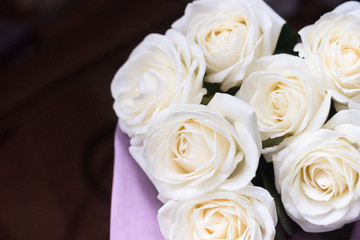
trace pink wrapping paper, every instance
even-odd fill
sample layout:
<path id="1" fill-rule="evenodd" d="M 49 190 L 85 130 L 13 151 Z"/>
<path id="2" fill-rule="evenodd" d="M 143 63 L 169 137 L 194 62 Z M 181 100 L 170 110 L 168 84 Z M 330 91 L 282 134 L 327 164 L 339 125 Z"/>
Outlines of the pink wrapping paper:
<path id="1" fill-rule="evenodd" d="M 160 232 L 157 220 L 157 213 L 162 204 L 157 198 L 157 191 L 145 174 L 130 155 L 128 151 L 129 143 L 129 138 L 117 127 L 115 135 L 115 151 L 114 170 L 112 196 L 111 211 L 110 234 L 110 240 L 163 240 L 164 238 Z M 298 232 L 293 235 L 292 240 L 300 240 L 304 239 L 311 240 L 322 240 L 320 234 L 314 234 L 302 232 Z M 360 240 L 360 220 L 354 224 L 353 231 L 350 240 Z"/>
<path id="2" fill-rule="evenodd" d="M 117 128 L 115 136 L 115 154 L 114 171 L 111 208 L 110 240 L 164 240 L 160 232 L 157 221 L 157 213 L 162 204 L 157 198 L 157 191 L 145 174 L 133 159 L 128 152 L 129 142 L 129 138 Z"/>

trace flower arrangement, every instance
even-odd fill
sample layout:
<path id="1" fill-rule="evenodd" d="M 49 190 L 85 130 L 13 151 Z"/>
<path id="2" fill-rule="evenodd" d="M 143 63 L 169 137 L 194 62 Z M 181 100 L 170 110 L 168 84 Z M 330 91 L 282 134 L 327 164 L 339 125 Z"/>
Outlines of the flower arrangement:
<path id="1" fill-rule="evenodd" d="M 284 20 L 262 0 L 197 0 L 188 4 L 182 17 L 173 23 L 170 29 L 164 34 L 150 34 L 134 49 L 126 62 L 117 72 L 111 85 L 115 111 L 118 117 L 120 129 L 130 137 L 129 152 L 157 189 L 159 198 L 163 204 L 158 213 L 158 224 L 165 239 L 285 239 L 291 235 L 293 221 L 306 232 L 328 232 L 360 219 L 360 3 L 352 1 L 344 3 L 322 17 L 315 23 L 302 29 L 299 33 L 301 41 L 294 46 L 288 43 L 288 52 L 279 50 L 278 44 L 289 29 Z"/>

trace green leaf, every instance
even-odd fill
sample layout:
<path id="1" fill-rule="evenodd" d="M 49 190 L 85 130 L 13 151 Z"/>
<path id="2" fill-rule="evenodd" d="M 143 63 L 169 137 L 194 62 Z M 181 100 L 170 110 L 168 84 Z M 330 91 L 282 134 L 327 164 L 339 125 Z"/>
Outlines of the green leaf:
<path id="1" fill-rule="evenodd" d="M 203 105 L 207 105 L 211 100 L 217 92 L 221 92 L 220 87 L 221 85 L 218 83 L 212 83 L 204 82 L 203 85 L 203 87 L 207 89 L 207 94 L 203 96 L 201 103 Z"/>
<path id="2" fill-rule="evenodd" d="M 290 223 L 289 217 L 287 215 L 284 207 L 281 201 L 281 196 L 277 193 L 274 182 L 274 179 L 270 180 L 265 171 L 265 168 L 269 169 L 269 168 L 265 166 L 270 164 L 272 163 L 267 163 L 262 159 L 262 164 L 260 171 L 260 175 L 262 179 L 263 184 L 270 194 L 274 199 L 279 222 L 287 234 L 291 236 L 292 234 L 292 229 Z M 285 234 L 278 234 L 278 238 L 279 237 Z"/>
<path id="3" fill-rule="evenodd" d="M 274 138 L 270 138 L 263 141 L 262 142 L 262 147 L 263 149 L 279 145 L 285 138 L 285 136 L 281 136 L 281 137 Z"/>
<path id="4" fill-rule="evenodd" d="M 201 102 L 201 104 L 206 105 L 209 103 L 216 93 L 226 93 L 234 96 L 240 88 L 241 87 L 234 87 L 225 92 L 220 89 L 221 85 L 218 83 L 212 83 L 204 82 L 203 85 L 203 87 L 207 89 L 207 93 L 203 98 Z"/>
<path id="5" fill-rule="evenodd" d="M 203 96 L 201 103 L 203 105 L 207 105 L 211 100 L 214 96 L 215 95 L 207 95 Z"/>
<path id="6" fill-rule="evenodd" d="M 299 41 L 298 38 L 299 38 L 297 32 L 291 27 L 289 23 L 286 23 L 283 27 L 280 34 L 274 54 L 286 53 L 289 54 L 293 55 L 297 55 L 297 53 L 293 51 L 294 47 L 297 43 Z"/>
<path id="7" fill-rule="evenodd" d="M 288 238 L 283 227 L 280 225 L 282 224 L 278 225 L 277 224 L 276 230 L 276 234 L 274 239 L 279 240 L 288 240 Z"/>
<path id="8" fill-rule="evenodd" d="M 222 86 L 218 83 L 215 83 L 203 82 L 203 87 L 207 89 L 207 94 L 205 95 L 213 95 L 218 92 L 222 92 L 220 88 Z"/>

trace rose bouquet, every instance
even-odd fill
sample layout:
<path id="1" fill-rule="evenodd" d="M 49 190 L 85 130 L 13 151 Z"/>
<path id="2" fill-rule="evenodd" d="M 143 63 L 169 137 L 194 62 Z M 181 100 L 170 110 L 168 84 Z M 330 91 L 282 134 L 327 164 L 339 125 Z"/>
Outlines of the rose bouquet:
<path id="1" fill-rule="evenodd" d="M 299 33 L 301 41 L 282 41 L 292 33 L 283 19 L 261 0 L 198 0 L 188 4 L 182 17 L 173 23 L 170 29 L 164 34 L 150 34 L 134 49 L 128 59 L 115 75 L 111 87 L 115 111 L 119 118 L 119 128 L 130 137 L 129 152 L 156 189 L 160 203 L 149 204 L 148 208 L 160 208 L 157 214 L 157 222 L 164 239 L 289 239 L 300 228 L 307 232 L 329 232 L 360 219 L 360 2 L 347 2 L 321 17 L 317 22 L 302 29 Z M 112 198 L 112 216 L 119 216 L 119 200 Z M 130 236 L 110 234 L 112 239 L 128 239 Z M 115 166 L 114 191 L 120 180 Z M 146 232 L 143 239 L 153 239 Z M 321 239 L 329 236 L 325 233 L 317 237 Z"/>

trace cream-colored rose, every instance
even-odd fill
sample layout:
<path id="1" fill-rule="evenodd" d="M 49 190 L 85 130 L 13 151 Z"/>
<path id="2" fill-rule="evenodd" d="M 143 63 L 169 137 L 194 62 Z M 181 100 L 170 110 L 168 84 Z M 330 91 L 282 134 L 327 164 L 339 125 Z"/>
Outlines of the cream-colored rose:
<path id="1" fill-rule="evenodd" d="M 345 224 L 359 219 L 360 215 L 360 128 L 360 110 L 343 110 L 336 114 L 327 122 L 323 128 L 313 132 L 302 135 L 297 138 L 285 149 L 274 155 L 273 160 L 277 189 L 281 195 L 281 198 L 288 215 L 306 231 L 311 232 L 319 232 L 330 231 L 341 227 Z"/>
<path id="2" fill-rule="evenodd" d="M 205 56 L 207 67 L 207 74 L 205 81 L 221 83 L 223 90 L 227 90 L 232 87 L 240 85 L 242 80 L 249 65 L 256 59 L 265 55 L 271 55 L 275 48 L 284 20 L 267 5 L 261 0 L 199 0 L 191 3 L 186 7 L 184 16 L 175 22 L 172 27 L 183 33 L 200 46 Z"/>
<path id="3" fill-rule="evenodd" d="M 174 30 L 168 30 L 165 35 L 155 34 L 150 34 L 133 50 L 129 58 L 116 74 L 112 82 L 111 87 L 112 96 L 115 100 L 114 104 L 114 108 L 119 118 L 119 124 L 121 129 L 131 137 L 143 135 L 146 131 L 149 120 L 156 114 L 170 105 L 177 104 L 193 103 L 197 104 L 201 102 L 202 96 L 207 92 L 202 87 L 203 79 L 206 67 L 202 53 L 198 46 L 186 40 L 185 36 Z"/>
<path id="4" fill-rule="evenodd" d="M 289 141 L 290 137 L 296 136 L 308 130 L 320 128 L 325 121 L 329 112 L 330 106 L 330 96 L 326 96 L 325 92 L 316 76 L 311 72 L 299 57 L 285 54 L 281 54 L 259 58 L 250 70 L 250 74 L 244 81 L 239 91 L 236 96 L 248 102 L 255 111 L 262 140 L 271 139 L 278 137 L 286 137 L 282 144 L 283 145 Z"/>
<path id="5" fill-rule="evenodd" d="M 256 124 L 255 114 L 248 104 L 241 100 L 226 94 L 216 94 L 207 106 L 190 104 L 172 106 L 160 113 L 151 120 L 143 146 L 130 146 L 130 152 L 135 159 L 147 174 L 159 192 L 159 198 L 163 200 L 170 199 L 178 200 L 188 198 L 194 195 L 211 191 L 220 186 L 229 190 L 247 185 L 255 175 L 260 155 L 261 143 Z"/>
<path id="6" fill-rule="evenodd" d="M 303 42 L 295 46 L 295 51 L 298 51 L 300 56 L 304 58 L 311 68 L 317 71 L 318 76 L 322 79 L 325 87 L 333 96 L 336 101 L 343 103 L 347 103 L 353 101 L 360 103 L 360 2 L 351 1 L 343 4 L 336 8 L 331 12 L 324 15 L 313 25 L 310 25 L 302 29 L 299 33 Z"/>
<path id="7" fill-rule="evenodd" d="M 255 240 L 270 240 L 274 239 L 277 219 L 274 201 L 268 192 L 262 188 L 251 186 L 245 186 L 244 188 L 231 191 L 218 190 L 204 195 L 200 195 L 184 201 L 169 201 L 159 210 L 158 219 L 161 231 L 166 240 L 201 240 L 205 239 L 210 240 L 236 240 L 240 239 Z"/>

